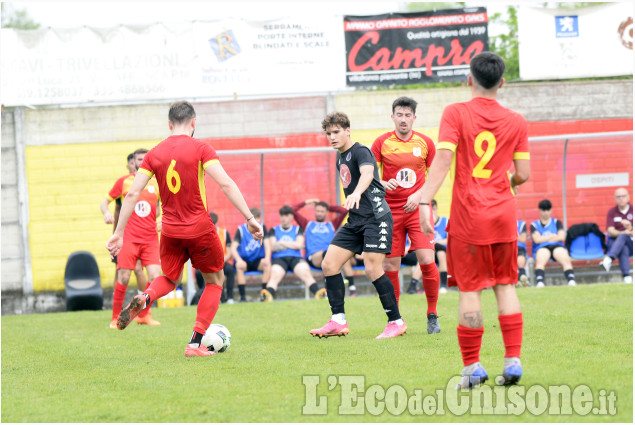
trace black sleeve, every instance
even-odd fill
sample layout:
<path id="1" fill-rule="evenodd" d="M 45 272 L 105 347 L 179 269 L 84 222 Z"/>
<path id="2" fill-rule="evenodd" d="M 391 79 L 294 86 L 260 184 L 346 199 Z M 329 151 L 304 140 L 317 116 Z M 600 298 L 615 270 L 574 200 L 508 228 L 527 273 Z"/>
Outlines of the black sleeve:
<path id="1" fill-rule="evenodd" d="M 237 228 L 234 238 L 234 242 L 235 240 L 239 245 L 241 241 L 241 235 L 240 228 Z"/>
<path id="2" fill-rule="evenodd" d="M 270 229 L 267 235 L 267 237 L 274 237 L 274 239 L 276 235 L 275 234 L 275 228 L 271 228 L 273 229 Z"/>
<path id="3" fill-rule="evenodd" d="M 563 230 L 564 230 L 564 227 L 562 222 L 558 219 L 556 221 L 556 226 L 558 231 Z"/>
<path id="4" fill-rule="evenodd" d="M 523 223 L 521 227 L 521 229 L 519 233 L 519 235 L 523 233 L 526 233 L 527 232 L 526 223 Z"/>
<path id="5" fill-rule="evenodd" d="M 533 234 L 536 230 L 533 224 L 530 225 L 531 234 Z"/>
<path id="6" fill-rule="evenodd" d="M 302 227 L 298 226 L 298 231 L 297 235 L 304 235 L 304 229 Z"/>
<path id="7" fill-rule="evenodd" d="M 355 150 L 355 158 L 359 167 L 366 165 L 373 165 L 377 163 L 376 159 L 372 153 L 370 149 L 365 146 L 361 146 L 361 148 Z"/>
<path id="8" fill-rule="evenodd" d="M 230 246 L 232 242 L 229 231 L 225 229 L 226 236 L 225 234 L 226 240 L 226 246 Z"/>

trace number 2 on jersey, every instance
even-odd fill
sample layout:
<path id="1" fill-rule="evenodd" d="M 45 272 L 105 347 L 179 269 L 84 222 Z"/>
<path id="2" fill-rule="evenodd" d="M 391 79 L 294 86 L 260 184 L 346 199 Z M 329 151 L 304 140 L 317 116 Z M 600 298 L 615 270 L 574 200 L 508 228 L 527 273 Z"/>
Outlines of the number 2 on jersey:
<path id="1" fill-rule="evenodd" d="M 479 158 L 481 158 L 477 165 L 473 168 L 472 176 L 476 178 L 490 178 L 492 171 L 491 169 L 486 169 L 485 167 L 493 157 L 496 146 L 496 138 L 490 131 L 483 131 L 477 135 L 474 145 L 475 152 Z M 483 149 L 483 143 L 486 142 L 487 146 L 486 150 Z"/>
<path id="2" fill-rule="evenodd" d="M 181 186 L 181 182 L 180 177 L 178 173 L 174 168 L 177 161 L 173 159 L 171 162 L 166 174 L 166 182 L 169 189 L 172 193 L 176 194 L 180 190 Z M 174 183 L 172 182 L 174 178 Z"/>

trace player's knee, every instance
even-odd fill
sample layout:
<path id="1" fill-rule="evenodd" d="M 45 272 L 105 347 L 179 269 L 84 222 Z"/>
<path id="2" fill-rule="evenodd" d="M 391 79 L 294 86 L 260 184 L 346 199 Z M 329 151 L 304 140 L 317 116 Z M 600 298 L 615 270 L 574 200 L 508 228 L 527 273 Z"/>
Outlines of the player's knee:
<path id="1" fill-rule="evenodd" d="M 338 273 L 340 268 L 338 263 L 330 258 L 328 257 L 327 257 L 323 259 L 321 263 L 321 267 L 323 271 L 326 276 L 330 276 L 335 274 Z"/>

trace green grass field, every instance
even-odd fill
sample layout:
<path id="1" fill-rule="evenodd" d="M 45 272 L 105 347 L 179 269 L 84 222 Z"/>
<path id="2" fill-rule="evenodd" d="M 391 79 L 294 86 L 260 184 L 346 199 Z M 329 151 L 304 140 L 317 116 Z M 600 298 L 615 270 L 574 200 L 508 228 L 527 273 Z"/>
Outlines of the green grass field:
<path id="1" fill-rule="evenodd" d="M 593 406 L 602 408 L 602 395 L 616 394 L 615 415 L 548 414 L 553 405 L 546 409 L 509 409 L 506 414 L 481 414 L 476 406 L 494 389 L 493 378 L 501 372 L 504 353 L 493 292 L 483 293 L 485 331 L 480 359 L 491 378 L 480 391 L 459 394 L 472 404 L 465 415 L 447 406 L 441 411 L 403 408 L 404 398 L 421 390 L 424 397 L 442 393 L 447 401 L 456 391 L 444 392 L 449 380 L 460 372 L 462 365 L 456 337 L 458 293 L 440 295 L 439 311 L 442 334 L 427 335 L 425 315 L 426 300 L 424 295 L 404 295 L 401 300 L 402 314 L 409 328 L 406 336 L 388 340 L 374 340 L 385 325 L 385 315 L 376 296 L 346 300 L 347 316 L 351 332 L 347 337 L 324 339 L 312 338 L 307 331 L 324 324 L 331 314 L 326 301 L 279 301 L 269 304 L 253 303 L 222 305 L 214 322 L 226 325 L 232 333 L 232 344 L 227 352 L 212 357 L 187 359 L 183 354 L 195 317 L 195 307 L 153 310 L 162 327 L 147 328 L 133 324 L 125 331 L 109 330 L 110 311 L 65 313 L 2 317 L 2 422 L 629 422 L 633 422 L 633 286 L 611 284 L 519 289 L 525 323 L 522 357 L 525 373 L 520 383 L 528 398 L 527 406 L 543 406 L 549 386 L 589 387 L 592 394 L 578 394 L 578 400 L 594 396 Z M 358 400 L 351 402 L 349 382 L 364 380 Z M 362 409 L 363 415 L 338 413 L 347 403 Z M 326 414 L 303 414 L 303 407 L 317 413 L 326 408 Z M 319 404 L 325 396 L 328 404 Z"/>

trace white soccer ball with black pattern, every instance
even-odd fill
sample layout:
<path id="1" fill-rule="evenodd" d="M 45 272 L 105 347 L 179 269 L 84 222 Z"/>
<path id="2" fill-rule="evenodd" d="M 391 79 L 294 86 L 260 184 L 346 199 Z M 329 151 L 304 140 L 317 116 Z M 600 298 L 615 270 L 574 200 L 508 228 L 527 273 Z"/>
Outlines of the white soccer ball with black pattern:
<path id="1" fill-rule="evenodd" d="M 201 342 L 203 346 L 207 347 L 209 351 L 212 351 L 218 353 L 222 353 L 226 351 L 230 346 L 231 342 L 231 335 L 229 331 L 225 326 L 218 324 L 211 324 L 204 335 Z"/>

